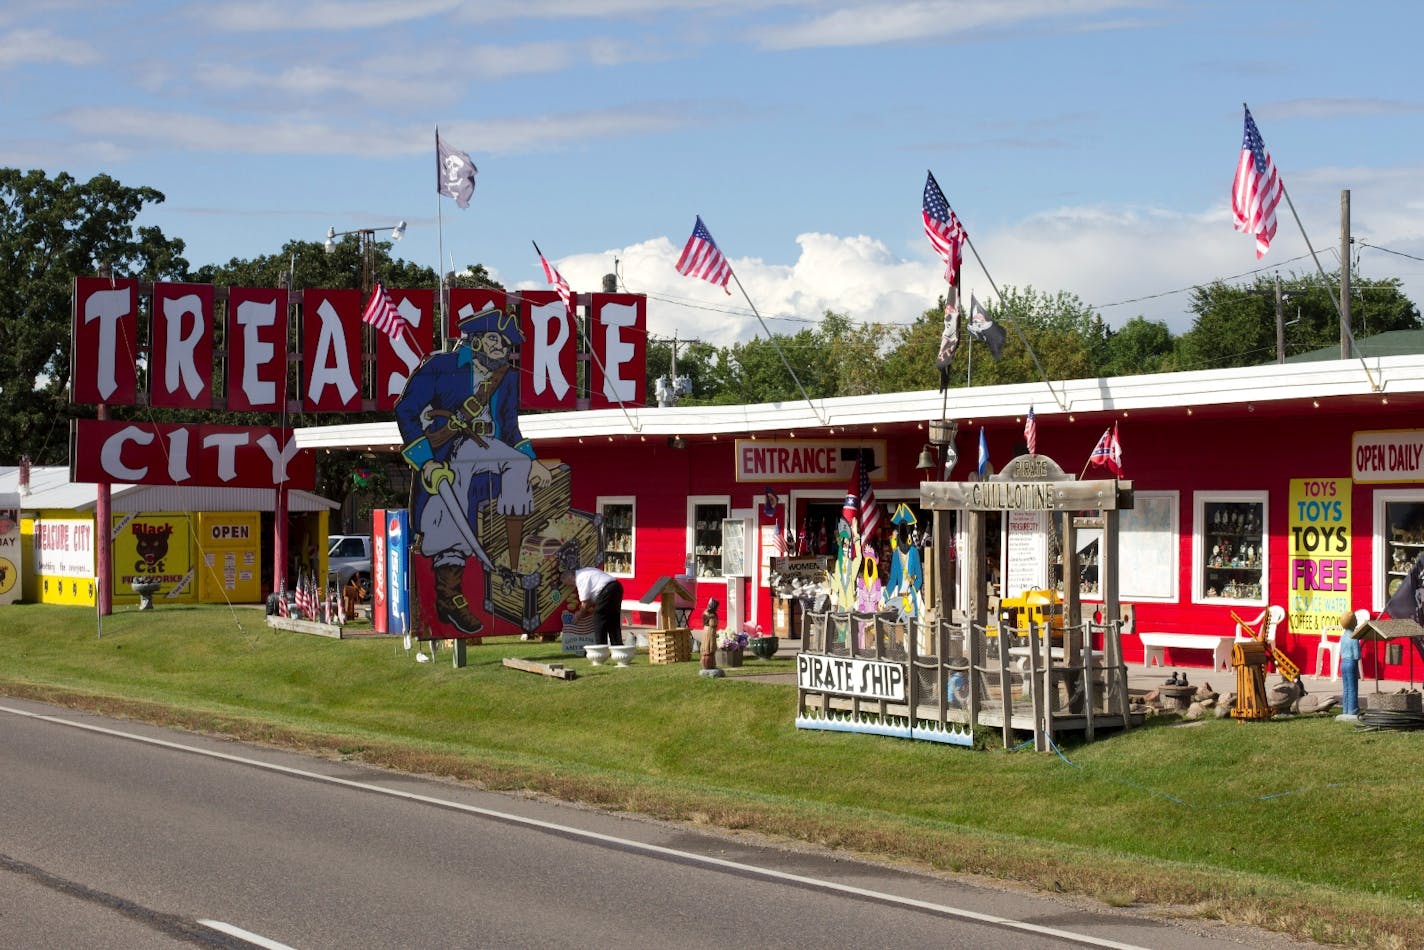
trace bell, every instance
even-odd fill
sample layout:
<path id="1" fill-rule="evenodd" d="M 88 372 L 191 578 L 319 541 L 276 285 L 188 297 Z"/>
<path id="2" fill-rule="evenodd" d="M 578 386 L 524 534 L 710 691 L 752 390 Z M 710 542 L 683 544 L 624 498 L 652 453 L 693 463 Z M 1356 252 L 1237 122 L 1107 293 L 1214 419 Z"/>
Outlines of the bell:
<path id="1" fill-rule="evenodd" d="M 916 469 L 927 471 L 937 469 L 938 465 L 931 446 L 927 445 L 922 449 Z"/>

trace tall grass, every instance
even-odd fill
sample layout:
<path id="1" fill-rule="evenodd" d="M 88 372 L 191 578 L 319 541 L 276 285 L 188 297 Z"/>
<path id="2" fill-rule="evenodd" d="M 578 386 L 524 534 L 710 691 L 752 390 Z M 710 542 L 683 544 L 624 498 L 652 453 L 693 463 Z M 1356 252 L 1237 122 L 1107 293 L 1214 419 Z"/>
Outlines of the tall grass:
<path id="1" fill-rule="evenodd" d="M 18 604 L 0 609 L 0 691 L 479 782 L 492 788 L 521 788 L 662 817 L 764 832 L 920 864 L 1084 893 L 1116 904 L 1186 904 L 1193 913 L 1255 923 L 1321 940 L 1384 946 L 1423 945 L 1424 823 L 1418 820 L 1424 733 L 1361 732 L 1325 716 L 1247 724 L 1213 720 L 1184 727 L 1166 719 L 1089 744 L 1065 743 L 1056 754 L 967 750 L 886 738 L 796 730 L 794 687 L 757 682 L 756 676 L 698 677 L 695 663 L 618 669 L 560 656 L 557 645 L 498 640 L 470 648 L 467 668 L 453 669 L 448 651 L 424 665 L 389 638 L 336 640 L 269 630 L 258 610 L 164 606 L 152 612 L 122 611 L 102 620 L 81 608 Z M 580 674 L 571 682 L 502 667 L 504 656 L 565 663 Z M 741 673 L 790 668 L 789 660 L 748 660 Z"/>

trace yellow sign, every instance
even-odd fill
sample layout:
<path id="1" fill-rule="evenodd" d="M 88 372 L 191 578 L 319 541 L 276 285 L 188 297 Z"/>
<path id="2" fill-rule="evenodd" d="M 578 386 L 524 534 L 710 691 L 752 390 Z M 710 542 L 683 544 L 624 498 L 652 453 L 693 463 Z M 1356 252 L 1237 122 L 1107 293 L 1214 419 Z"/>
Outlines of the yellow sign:
<path id="1" fill-rule="evenodd" d="M 1294 633 L 1313 635 L 1338 625 L 1340 615 L 1351 609 L 1351 508 L 1352 480 L 1336 478 L 1290 480 L 1288 531 L 1288 575 L 1290 590 L 1287 627 Z"/>
<path id="2" fill-rule="evenodd" d="M 188 517 L 182 513 L 142 513 L 114 516 L 113 555 L 114 596 L 116 600 L 137 597 L 132 588 L 135 582 L 151 581 L 160 584 L 155 596 L 171 601 L 192 601 L 194 597 L 191 550 L 191 532 Z"/>
<path id="3" fill-rule="evenodd" d="M 260 516 L 259 512 L 200 512 L 198 516 L 198 598 L 203 603 L 253 603 L 261 600 L 261 541 Z"/>

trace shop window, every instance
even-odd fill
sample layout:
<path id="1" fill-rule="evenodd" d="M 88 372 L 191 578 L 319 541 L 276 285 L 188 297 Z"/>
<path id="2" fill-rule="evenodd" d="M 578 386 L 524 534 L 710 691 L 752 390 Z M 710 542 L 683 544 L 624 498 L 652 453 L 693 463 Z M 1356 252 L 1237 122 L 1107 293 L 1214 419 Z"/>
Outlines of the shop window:
<path id="1" fill-rule="evenodd" d="M 635 573 L 634 561 L 635 543 L 635 499 L 631 497 L 601 497 L 596 500 L 596 507 L 602 518 L 605 558 L 604 570 L 613 576 L 630 577 Z"/>
<path id="2" fill-rule="evenodd" d="M 1194 583 L 1196 600 L 1206 602 L 1266 604 L 1268 596 L 1265 581 L 1267 577 L 1267 552 L 1266 493 L 1219 494 L 1199 492 L 1196 497 L 1196 526 L 1194 542 Z"/>
<path id="3" fill-rule="evenodd" d="M 1134 492 L 1134 508 L 1119 511 L 1119 598 L 1126 601 L 1177 602 L 1178 556 L 1178 492 Z M 1079 551 L 1080 595 L 1084 600 L 1097 601 L 1102 597 L 1099 570 L 1102 515 L 1078 519 L 1076 541 Z M 1061 556 L 1054 570 L 1059 593 L 1063 594 Z"/>
<path id="4" fill-rule="evenodd" d="M 730 506 L 728 500 L 712 501 L 694 498 L 689 500 L 689 531 L 692 555 L 692 571 L 698 580 L 717 580 L 722 578 L 723 519 L 728 517 Z"/>
<path id="5" fill-rule="evenodd" d="M 1381 610 L 1388 598 L 1394 594 L 1412 565 L 1424 552 L 1424 493 L 1416 491 L 1386 490 L 1376 492 L 1374 500 L 1375 548 L 1375 610 Z"/>

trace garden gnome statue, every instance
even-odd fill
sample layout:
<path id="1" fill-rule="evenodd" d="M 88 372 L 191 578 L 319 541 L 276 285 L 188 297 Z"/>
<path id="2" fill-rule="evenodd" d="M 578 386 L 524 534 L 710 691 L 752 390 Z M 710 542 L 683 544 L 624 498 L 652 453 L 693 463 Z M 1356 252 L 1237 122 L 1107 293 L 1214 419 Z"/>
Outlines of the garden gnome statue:
<path id="1" fill-rule="evenodd" d="M 1361 654 L 1361 641 L 1355 638 L 1353 634 L 1357 626 L 1357 619 L 1354 612 L 1347 612 L 1339 618 L 1342 629 L 1340 644 L 1340 674 L 1343 685 L 1343 695 L 1342 699 L 1343 717 L 1356 718 L 1359 712 L 1358 703 L 1358 683 Z"/>
<path id="2" fill-rule="evenodd" d="M 718 677 L 723 675 L 722 671 L 717 668 L 716 661 L 717 635 L 717 610 L 720 603 L 715 599 L 711 599 L 703 615 L 703 625 L 700 646 L 700 675 L 712 677 Z"/>

